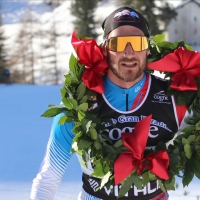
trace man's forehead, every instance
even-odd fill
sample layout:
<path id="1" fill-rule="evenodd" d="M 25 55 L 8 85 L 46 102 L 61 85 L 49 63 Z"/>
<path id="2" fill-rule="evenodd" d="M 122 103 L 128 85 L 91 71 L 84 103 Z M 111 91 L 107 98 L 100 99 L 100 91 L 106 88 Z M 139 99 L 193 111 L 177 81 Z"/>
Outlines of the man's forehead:
<path id="1" fill-rule="evenodd" d="M 109 33 L 109 37 L 125 36 L 130 36 L 139 35 L 144 36 L 144 34 L 141 30 L 136 27 L 131 26 L 127 25 L 123 25 L 125 26 L 121 26 L 115 29 Z"/>

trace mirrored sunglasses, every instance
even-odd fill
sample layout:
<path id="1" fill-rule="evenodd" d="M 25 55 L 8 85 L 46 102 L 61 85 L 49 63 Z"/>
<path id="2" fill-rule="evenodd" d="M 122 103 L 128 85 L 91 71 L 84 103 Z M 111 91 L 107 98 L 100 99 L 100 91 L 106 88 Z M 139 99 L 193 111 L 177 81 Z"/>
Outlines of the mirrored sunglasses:
<path id="1" fill-rule="evenodd" d="M 148 38 L 145 36 L 121 36 L 119 37 L 112 37 L 107 40 L 108 45 L 108 49 L 111 51 L 118 52 L 123 52 L 128 42 L 129 43 L 131 44 L 134 51 L 142 51 L 148 49 Z"/>

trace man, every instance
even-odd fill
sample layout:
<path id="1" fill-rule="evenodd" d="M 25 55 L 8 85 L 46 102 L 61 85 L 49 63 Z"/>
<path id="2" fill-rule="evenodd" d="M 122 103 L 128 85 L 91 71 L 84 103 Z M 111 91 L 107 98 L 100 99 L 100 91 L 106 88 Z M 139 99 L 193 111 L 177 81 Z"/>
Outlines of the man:
<path id="1" fill-rule="evenodd" d="M 160 141 L 166 142 L 170 141 L 183 123 L 183 119 L 187 113 L 185 107 L 182 109 L 175 105 L 174 98 L 166 96 L 167 82 L 153 76 L 144 72 L 147 58 L 150 52 L 148 44 L 150 36 L 146 19 L 139 13 L 133 9 L 128 7 L 123 7 L 117 9 L 108 16 L 104 21 L 102 25 L 105 41 L 103 45 L 103 55 L 107 58 L 109 65 L 109 69 L 107 74 L 104 79 L 104 94 L 99 97 L 98 102 L 101 112 L 111 110 L 113 111 L 109 118 L 117 119 L 124 118 L 135 117 L 140 120 L 145 116 L 152 114 L 152 121 L 147 143 L 147 147 L 155 146 Z M 30 199 L 35 200 L 46 199 L 50 200 L 54 198 L 57 189 L 71 156 L 70 151 L 74 135 L 71 131 L 73 127 L 74 123 L 66 123 L 59 126 L 58 123 L 61 115 L 55 117 L 52 127 L 50 139 L 47 148 L 46 155 L 43 161 L 40 171 L 35 179 L 34 178 Z M 80 200 L 87 200 L 91 199 L 96 200 L 105 199 L 103 200 L 117 199 L 119 187 L 115 186 L 113 190 L 105 188 L 95 191 L 93 182 L 98 186 L 101 180 L 90 176 L 92 171 L 92 167 L 81 166 L 83 171 L 83 188 L 78 198 Z M 151 181 L 141 190 L 137 188 L 133 185 L 127 194 L 119 199 L 126 200 L 131 200 L 135 199 L 144 200 L 151 199 L 156 200 L 161 199 L 163 200 L 168 199 L 168 194 L 163 192 L 159 187 L 157 181 Z M 122 121 L 118 120 L 115 125 L 119 128 L 115 130 L 112 126 L 107 128 L 105 131 L 111 140 L 115 141 L 119 140 L 123 129 L 128 129 L 137 123 L 128 120 Z"/>

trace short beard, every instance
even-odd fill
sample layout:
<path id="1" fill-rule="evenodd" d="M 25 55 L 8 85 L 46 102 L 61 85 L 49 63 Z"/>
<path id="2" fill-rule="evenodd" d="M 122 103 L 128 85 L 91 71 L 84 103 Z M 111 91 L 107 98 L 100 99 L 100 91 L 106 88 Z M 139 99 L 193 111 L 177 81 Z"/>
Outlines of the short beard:
<path id="1" fill-rule="evenodd" d="M 142 73 L 144 72 L 146 64 L 146 61 L 144 62 L 142 67 L 139 67 L 138 71 L 135 73 L 134 74 L 132 70 L 127 70 L 126 74 L 123 73 L 119 70 L 118 65 L 119 64 L 113 64 L 112 61 L 111 62 L 109 55 L 108 57 L 108 62 L 111 70 L 115 76 L 122 80 L 126 82 L 132 82 L 134 81 L 141 76 Z M 126 61 L 130 61 L 130 62 L 134 60 L 130 60 L 126 59 Z"/>

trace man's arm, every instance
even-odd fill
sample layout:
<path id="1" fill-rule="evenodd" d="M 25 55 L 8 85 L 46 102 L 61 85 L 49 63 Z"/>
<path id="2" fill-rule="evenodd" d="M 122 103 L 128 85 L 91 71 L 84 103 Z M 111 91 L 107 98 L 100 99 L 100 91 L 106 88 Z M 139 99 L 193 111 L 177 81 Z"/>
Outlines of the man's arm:
<path id="1" fill-rule="evenodd" d="M 53 200 L 63 175 L 71 157 L 70 150 L 71 150 L 71 146 L 74 135 L 71 131 L 73 127 L 74 123 L 65 123 L 61 125 L 57 125 L 60 118 L 63 114 L 55 117 L 52 125 L 51 134 L 48 143 L 45 156 L 44 157 L 42 164 L 41 164 L 39 172 L 36 177 L 33 181 L 30 197 L 31 200 Z"/>

